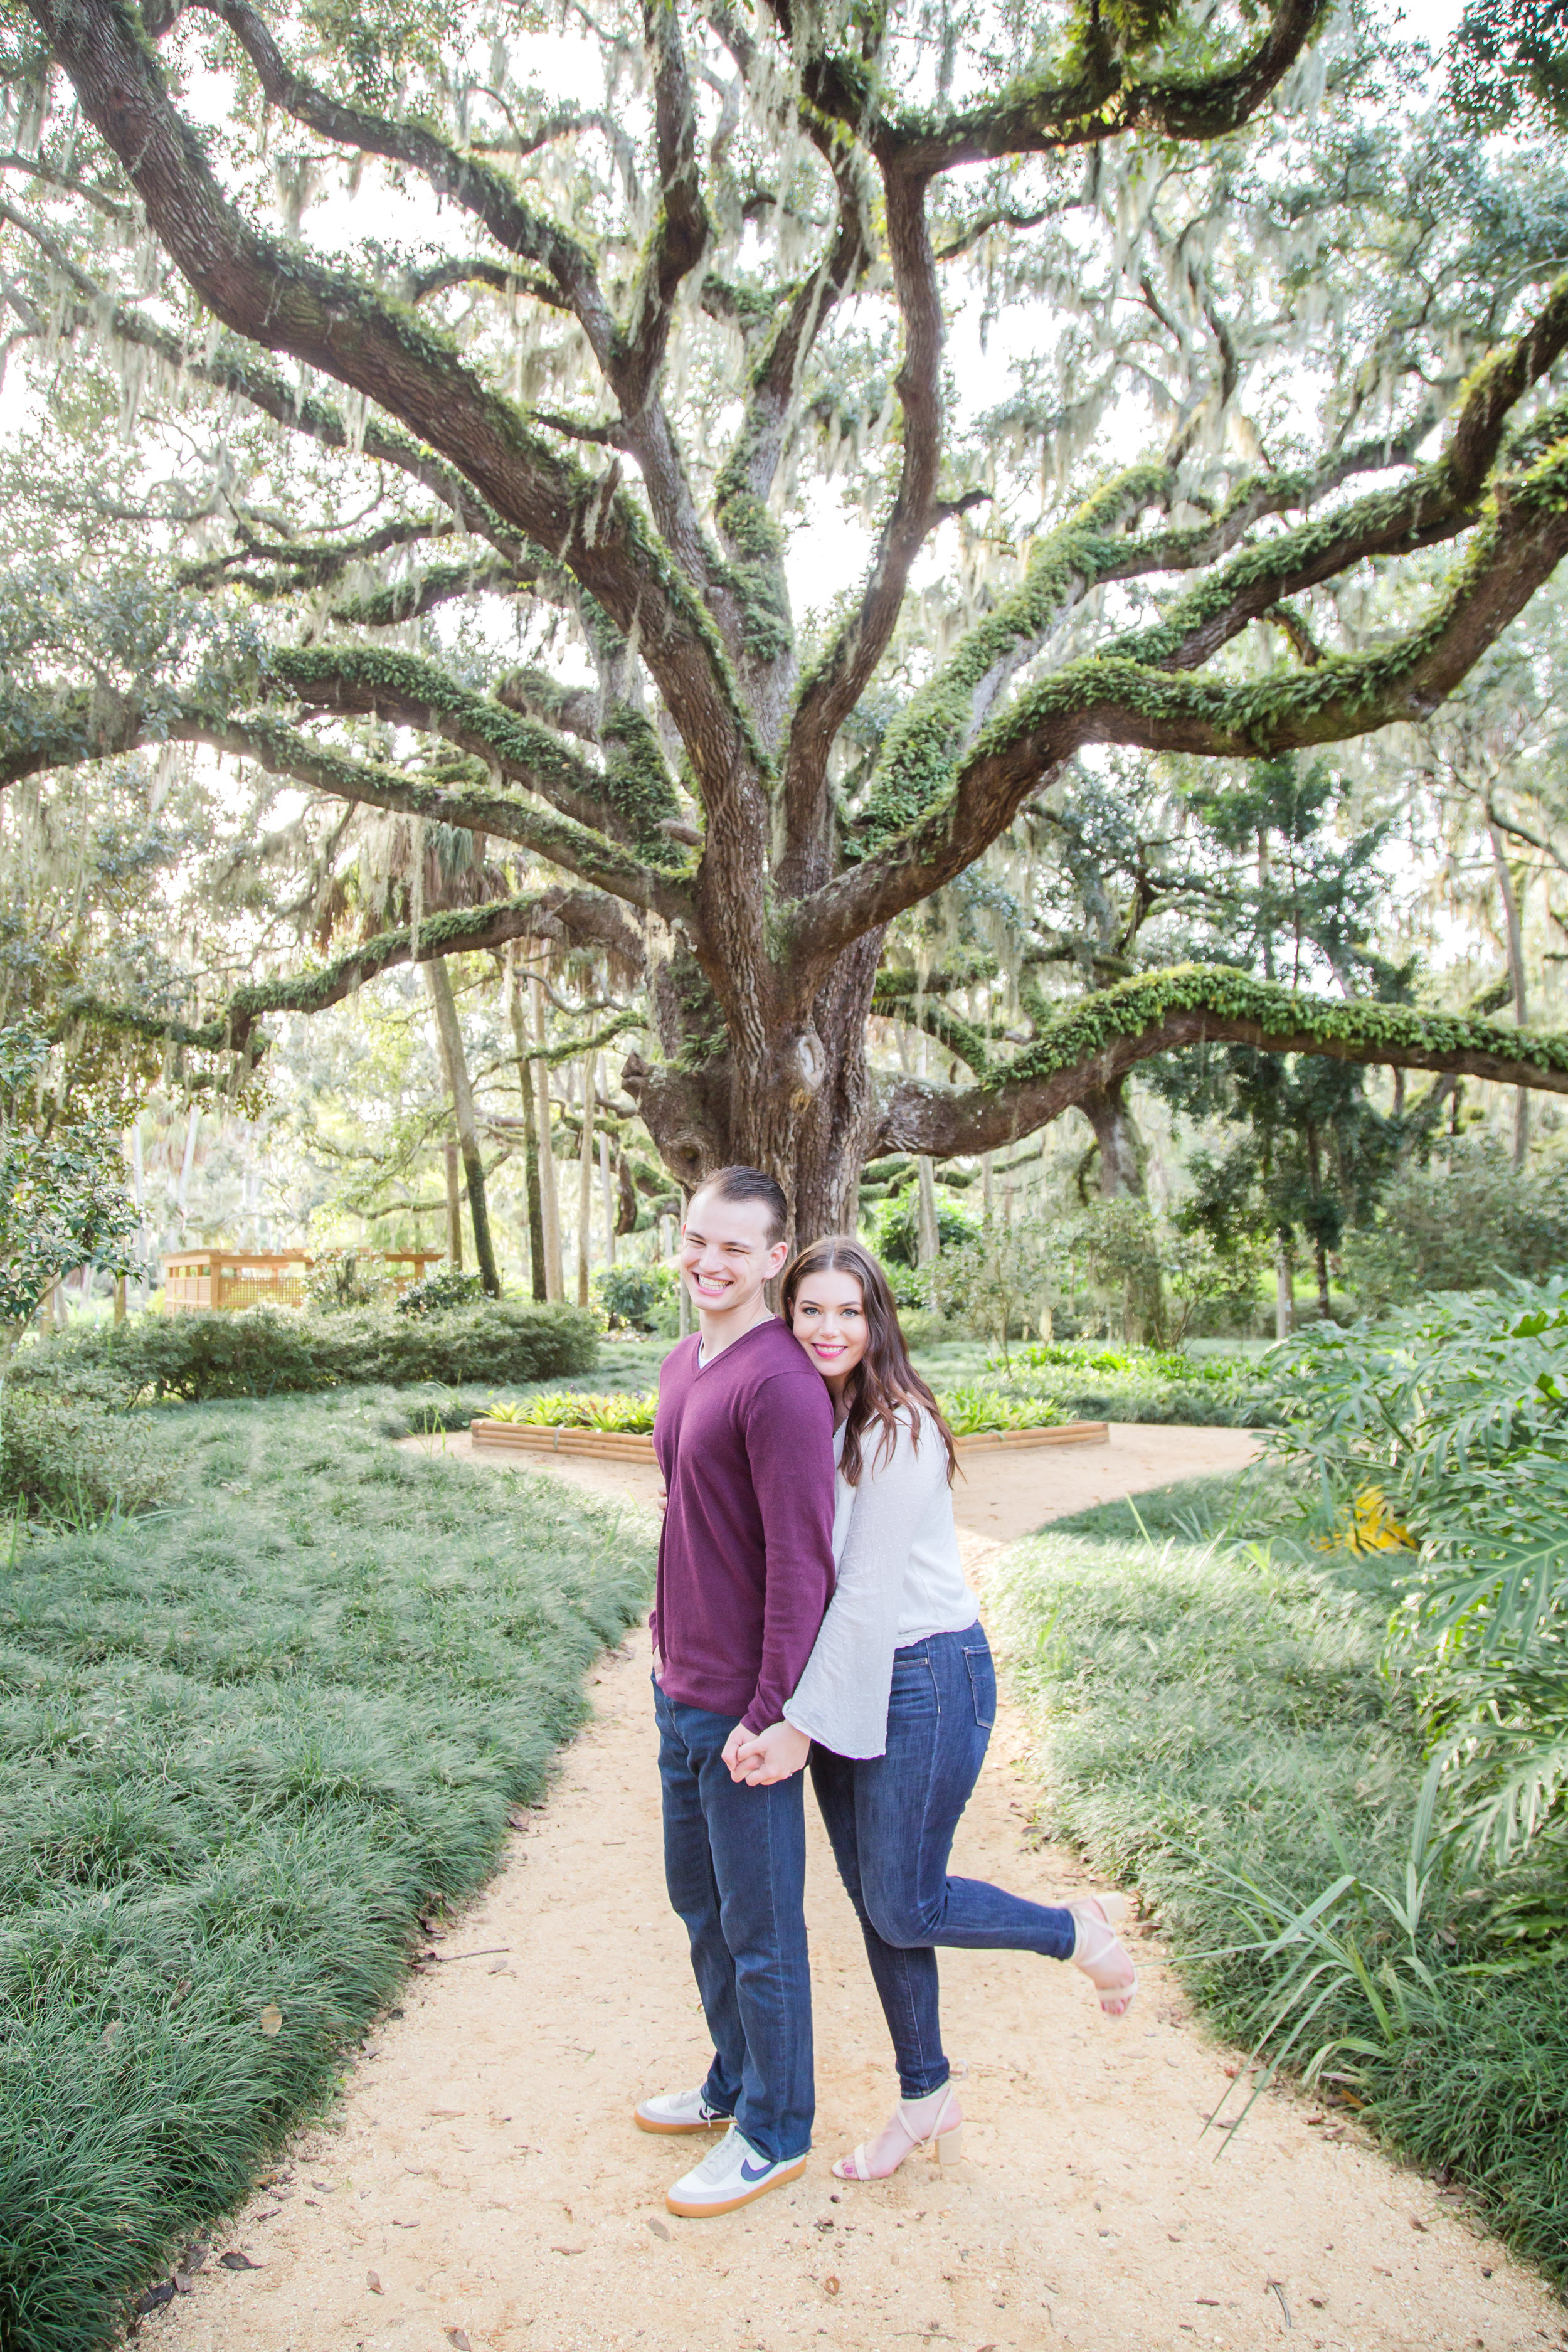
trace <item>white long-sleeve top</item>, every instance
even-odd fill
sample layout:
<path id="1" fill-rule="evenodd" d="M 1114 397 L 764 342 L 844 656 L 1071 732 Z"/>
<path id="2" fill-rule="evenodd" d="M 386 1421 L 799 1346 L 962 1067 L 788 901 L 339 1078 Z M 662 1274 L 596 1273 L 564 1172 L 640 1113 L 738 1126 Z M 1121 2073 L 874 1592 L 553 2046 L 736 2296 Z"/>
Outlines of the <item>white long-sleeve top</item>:
<path id="1" fill-rule="evenodd" d="M 837 1575 L 835 1591 L 806 1665 L 784 1711 L 786 1720 L 839 1755 L 868 1759 L 884 1753 L 894 1650 L 939 1633 L 968 1631 L 978 1620 L 975 1600 L 963 1577 L 947 1472 L 947 1453 L 937 1432 L 923 1422 L 917 1448 L 908 1409 L 900 1409 L 895 1445 L 885 1454 L 879 1431 L 863 1439 L 861 1476 L 856 1486 L 838 1475 L 833 1541 Z M 842 1455 L 843 1427 L 835 1439 L 836 1458 Z"/>

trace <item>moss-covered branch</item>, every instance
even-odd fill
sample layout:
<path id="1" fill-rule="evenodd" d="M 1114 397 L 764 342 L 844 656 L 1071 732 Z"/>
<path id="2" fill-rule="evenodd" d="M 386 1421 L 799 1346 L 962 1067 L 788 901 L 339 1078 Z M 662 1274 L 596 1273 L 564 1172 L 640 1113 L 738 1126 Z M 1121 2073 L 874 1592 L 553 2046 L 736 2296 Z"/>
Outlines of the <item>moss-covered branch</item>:
<path id="1" fill-rule="evenodd" d="M 506 779 L 541 795 L 563 814 L 635 849 L 644 862 L 678 871 L 684 860 L 662 825 L 681 816 L 680 805 L 652 727 L 636 712 L 610 712 L 600 731 L 606 753 L 602 768 L 592 766 L 553 730 L 512 704 L 464 688 L 435 662 L 389 650 L 319 646 L 278 651 L 269 657 L 269 676 L 309 707 L 342 714 L 376 716 L 444 737 Z"/>
<path id="2" fill-rule="evenodd" d="M 203 742 L 335 798 L 397 811 L 514 843 L 608 894 L 677 922 L 692 919 L 692 885 L 668 864 L 655 865 L 588 824 L 492 786 L 487 777 L 502 765 L 502 753 L 486 740 L 484 781 L 450 782 L 362 759 L 318 742 L 295 723 L 245 706 L 237 687 L 232 709 L 211 690 L 203 697 L 117 695 L 99 688 L 58 693 L 31 690 L 0 681 L 0 784 L 169 741 Z M 410 725 L 463 741 L 441 693 L 427 702 L 396 704 L 390 689 L 384 705 L 369 696 L 337 707 L 387 711 Z M 276 656 L 274 683 L 301 696 L 342 676 L 341 656 L 315 669 L 311 648 Z M 525 767 L 524 721 L 477 695 L 468 698 L 517 733 L 504 738 L 504 756 L 512 772 L 533 784 L 538 773 Z M 655 834 L 661 860 L 674 856 L 668 835 Z M 552 759 L 571 760 L 567 747 L 549 738 Z M 617 779 L 629 794 L 638 787 L 618 770 Z M 585 770 L 602 791 L 605 780 Z M 447 680 L 449 698 L 463 693 Z"/>
<path id="3" fill-rule="evenodd" d="M 1086 656 L 1043 679 L 986 727 L 956 769 L 954 785 L 877 854 L 798 905 L 792 915 L 792 939 L 813 965 L 953 878 L 994 840 L 1045 777 L 1089 743 L 1110 743 L 1209 756 L 1257 758 L 1366 733 L 1398 720 L 1418 721 L 1444 700 L 1568 552 L 1568 444 L 1559 439 L 1526 474 L 1498 486 L 1462 558 L 1420 622 L 1396 640 L 1360 655 L 1326 656 L 1311 668 L 1237 682 L 1178 674 L 1124 657 Z M 929 740 L 909 743 L 909 772 L 924 795 L 950 753 L 952 709 L 929 713 Z"/>
<path id="4" fill-rule="evenodd" d="M 1105 36 L 1112 11 L 1093 16 L 1096 31 L 1081 39 L 1067 79 L 1040 69 L 1019 75 L 994 97 L 972 106 L 920 111 L 889 107 L 873 66 L 847 50 L 805 59 L 802 85 L 814 106 L 855 131 L 881 159 L 925 176 L 984 161 L 1033 153 L 1054 153 L 1139 129 L 1180 141 L 1217 139 L 1245 124 L 1279 84 L 1327 15 L 1326 0 L 1279 0 L 1261 37 L 1235 64 L 1213 72 L 1138 78 L 1129 74 L 1116 47 Z"/>
<path id="5" fill-rule="evenodd" d="M 621 484 L 618 467 L 595 476 L 551 446 L 447 337 L 367 281 L 321 265 L 301 248 L 262 235 L 220 188 L 200 139 L 174 106 L 155 57 L 132 14 L 111 0 L 27 0 L 28 12 L 73 84 L 83 110 L 120 161 L 143 203 L 150 228 L 200 299 L 233 331 L 351 386 L 447 460 L 501 520 L 564 564 L 637 646 L 708 788 L 721 798 L 756 761 L 755 738 L 715 626 L 680 550 L 663 543 Z M 663 524 L 658 490 L 645 463 L 651 498 Z M 512 195 L 507 183 L 491 173 L 497 194 Z"/>
<path id="6" fill-rule="evenodd" d="M 1079 1001 L 1018 1055 L 968 1090 L 954 1090 L 908 1078 L 895 1085 L 882 1107 L 873 1148 L 946 1156 L 990 1150 L 1039 1129 L 1154 1055 L 1199 1044 L 1243 1045 L 1265 1053 L 1316 1055 L 1354 1063 L 1477 1076 L 1505 1084 L 1568 1094 L 1568 1035 L 1518 1030 L 1468 1016 L 1437 1013 L 1363 1001 L 1325 999 L 1270 985 L 1226 967 L 1186 965 L 1131 980 Z"/>
<path id="7" fill-rule="evenodd" d="M 636 968 L 642 961 L 641 940 L 616 902 L 599 893 L 557 887 L 432 915 L 420 923 L 416 940 L 408 925 L 377 934 L 345 954 L 298 973 L 240 987 L 223 1008 L 201 1022 L 183 1019 L 147 1008 L 115 1004 L 85 992 L 71 995 L 63 1011 L 66 1023 L 86 1018 L 110 1027 L 203 1050 L 256 1053 L 267 1041 L 257 1026 L 268 1014 L 284 1012 L 318 1013 L 353 994 L 382 972 L 403 963 L 430 963 L 454 954 L 493 950 L 516 939 L 539 939 L 605 948 Z M 604 1034 L 613 1035 L 637 1018 L 627 1014 Z M 574 1055 L 584 1049 L 579 1042 L 569 1049 Z"/>

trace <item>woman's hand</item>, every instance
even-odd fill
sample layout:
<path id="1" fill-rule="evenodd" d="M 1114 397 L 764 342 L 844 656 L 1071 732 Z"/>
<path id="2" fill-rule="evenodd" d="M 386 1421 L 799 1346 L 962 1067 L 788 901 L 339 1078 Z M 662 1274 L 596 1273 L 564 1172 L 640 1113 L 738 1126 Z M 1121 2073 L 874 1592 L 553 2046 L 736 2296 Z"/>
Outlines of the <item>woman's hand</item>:
<path id="1" fill-rule="evenodd" d="M 735 1783 L 752 1786 L 768 1786 L 789 1778 L 803 1769 L 810 1754 L 811 1738 L 783 1719 L 758 1734 L 750 1733 L 742 1725 L 736 1725 L 721 1753 Z"/>

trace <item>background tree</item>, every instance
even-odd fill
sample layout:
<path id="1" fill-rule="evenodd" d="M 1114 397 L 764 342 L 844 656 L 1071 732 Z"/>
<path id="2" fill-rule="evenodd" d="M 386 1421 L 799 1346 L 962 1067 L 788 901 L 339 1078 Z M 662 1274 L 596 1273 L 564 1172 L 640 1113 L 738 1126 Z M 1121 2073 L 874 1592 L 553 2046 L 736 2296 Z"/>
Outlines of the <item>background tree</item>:
<path id="1" fill-rule="evenodd" d="M 595 17 L 605 102 L 547 106 L 502 16 L 385 11 L 353 31 L 302 10 L 275 29 L 242 0 L 157 5 L 136 22 L 114 0 L 28 0 L 37 44 L 13 42 L 7 302 L 20 354 L 72 341 L 74 402 L 25 452 L 34 573 L 11 579 L 0 779 L 16 780 L 159 741 L 215 749 L 320 795 L 483 834 L 530 868 L 510 896 L 365 940 L 331 964 L 201 999 L 158 1031 L 187 1048 L 258 1054 L 268 1011 L 321 1006 L 396 964 L 557 933 L 639 971 L 657 1054 L 629 1058 L 623 1082 L 678 1178 L 743 1156 L 790 1178 L 801 1232 L 847 1222 L 861 1162 L 893 1149 L 938 1158 L 986 1150 L 1076 1106 L 1111 1105 L 1101 1157 L 1123 1177 L 1115 1089 L 1138 1063 L 1199 1039 L 1568 1086 L 1568 1048 L 1361 998 L 1323 1003 L 1219 967 L 1140 973 L 1017 1030 L 988 1010 L 966 1087 L 876 1077 L 865 1042 L 889 928 L 966 875 L 1043 793 L 1062 803 L 1112 745 L 1222 761 L 1332 741 L 1430 712 L 1525 606 L 1568 547 L 1567 452 L 1552 376 L 1568 337 L 1563 185 L 1549 155 L 1485 155 L 1448 121 L 1402 112 L 1394 60 L 1304 0 L 1268 15 L 965 16 L 940 41 L 918 7 L 869 18 L 657 8 Z M 872 526 L 865 579 L 797 625 L 785 558 L 843 453 Z M 966 408 L 948 373 L 951 334 L 1002 334 L 1016 389 L 994 415 Z M 198 136 L 186 92 L 215 68 L 235 94 L 230 120 Z M 375 191 L 374 228 L 355 224 L 349 190 Z M 61 561 L 61 514 L 91 562 Z"/>

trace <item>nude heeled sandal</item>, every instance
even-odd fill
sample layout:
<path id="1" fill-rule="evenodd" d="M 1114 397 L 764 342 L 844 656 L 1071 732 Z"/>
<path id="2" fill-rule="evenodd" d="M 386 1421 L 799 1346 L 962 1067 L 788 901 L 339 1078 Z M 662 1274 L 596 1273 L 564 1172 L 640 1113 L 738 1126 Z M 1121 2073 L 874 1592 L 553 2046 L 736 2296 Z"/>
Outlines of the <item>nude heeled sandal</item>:
<path id="1" fill-rule="evenodd" d="M 888 2179 L 918 2149 L 934 2149 L 937 2160 L 943 2168 L 960 2162 L 963 2155 L 963 2116 L 955 2098 L 950 2095 L 940 2109 L 935 2128 L 923 2138 L 910 2132 L 900 2109 L 896 2110 L 885 2130 L 897 2124 L 909 2143 L 892 2163 L 883 2170 L 873 2170 L 867 2145 L 861 2142 L 849 2157 L 835 2160 L 831 2170 L 840 2179 L 865 2181 Z"/>
<path id="2" fill-rule="evenodd" d="M 1071 1958 L 1095 1986 L 1103 2013 L 1119 2019 L 1129 2011 L 1138 1990 L 1138 1972 L 1131 1958 L 1113 1931 L 1113 1925 L 1129 1916 L 1131 1906 L 1124 1896 L 1115 1894 L 1078 1897 L 1065 1906 L 1075 1918 L 1075 1940 Z"/>

